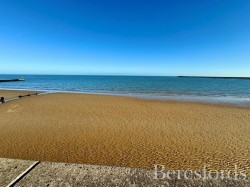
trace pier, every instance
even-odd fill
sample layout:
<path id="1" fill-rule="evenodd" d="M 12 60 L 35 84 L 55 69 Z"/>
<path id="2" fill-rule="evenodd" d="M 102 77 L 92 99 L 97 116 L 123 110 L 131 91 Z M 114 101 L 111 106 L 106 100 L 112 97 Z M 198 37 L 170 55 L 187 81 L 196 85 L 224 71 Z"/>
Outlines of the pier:
<path id="1" fill-rule="evenodd" d="M 12 79 L 4 80 L 0 80 L 0 82 L 12 82 L 25 81 L 25 79 L 21 78 L 17 79 Z"/>
<path id="2" fill-rule="evenodd" d="M 179 78 L 201 78 L 216 79 L 241 79 L 250 80 L 250 77 L 223 77 L 209 76 L 176 76 Z"/>

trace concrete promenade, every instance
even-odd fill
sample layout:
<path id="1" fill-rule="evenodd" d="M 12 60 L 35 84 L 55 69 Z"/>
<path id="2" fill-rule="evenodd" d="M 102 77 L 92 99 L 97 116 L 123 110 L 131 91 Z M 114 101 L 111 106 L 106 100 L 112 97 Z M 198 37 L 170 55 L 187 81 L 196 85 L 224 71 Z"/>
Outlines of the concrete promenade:
<path id="1" fill-rule="evenodd" d="M 220 187 L 239 186 L 250 186 L 250 180 L 234 180 L 230 179 L 218 180 L 210 180 L 174 179 L 170 180 L 154 179 L 155 174 L 153 170 L 135 169 L 119 167 L 101 166 L 78 164 L 59 163 L 43 162 L 30 161 L 0 158 L 0 186 L 3 187 L 8 186 L 31 187 L 40 187 L 48 186 L 52 187 L 61 186 L 65 187 L 100 186 L 216 186 Z"/>

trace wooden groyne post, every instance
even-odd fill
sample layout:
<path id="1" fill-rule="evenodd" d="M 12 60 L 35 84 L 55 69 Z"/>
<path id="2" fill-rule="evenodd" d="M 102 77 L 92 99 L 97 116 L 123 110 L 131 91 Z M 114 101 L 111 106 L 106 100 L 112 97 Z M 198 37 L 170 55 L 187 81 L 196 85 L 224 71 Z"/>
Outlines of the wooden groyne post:
<path id="1" fill-rule="evenodd" d="M 4 103 L 5 101 L 4 97 L 1 97 L 0 101 L 2 102 L 0 103 Z"/>

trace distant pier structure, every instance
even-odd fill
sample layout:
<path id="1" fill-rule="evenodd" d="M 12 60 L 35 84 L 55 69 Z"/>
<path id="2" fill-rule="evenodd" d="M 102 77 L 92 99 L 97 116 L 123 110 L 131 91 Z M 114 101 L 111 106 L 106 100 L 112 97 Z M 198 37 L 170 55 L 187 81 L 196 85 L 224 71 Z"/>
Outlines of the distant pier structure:
<path id="1" fill-rule="evenodd" d="M 176 76 L 179 78 L 201 78 L 216 79 L 237 79 L 250 80 L 250 77 L 221 77 L 217 76 L 219 77 L 215 76 Z"/>
<path id="2" fill-rule="evenodd" d="M 25 79 L 23 78 L 18 78 L 20 79 L 15 79 L 1 80 L 0 78 L 0 82 L 14 82 L 21 81 L 25 81 Z"/>

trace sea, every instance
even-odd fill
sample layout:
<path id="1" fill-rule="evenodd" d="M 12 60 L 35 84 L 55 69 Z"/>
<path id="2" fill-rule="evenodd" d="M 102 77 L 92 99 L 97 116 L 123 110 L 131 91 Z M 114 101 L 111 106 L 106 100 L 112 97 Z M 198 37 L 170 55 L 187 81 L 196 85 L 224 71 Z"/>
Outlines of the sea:
<path id="1" fill-rule="evenodd" d="M 17 82 L 0 82 L 0 90 L 24 90 L 48 92 L 60 92 L 81 93 L 111 95 L 116 95 L 133 97 L 152 100 L 169 100 L 173 101 L 196 102 L 219 104 L 223 104 L 250 108 L 250 79 L 228 79 L 206 78 L 183 78 L 171 76 L 113 76 L 79 75 L 0 75 L 0 79 L 14 79 L 22 77 L 26 80 L 25 81 Z"/>

